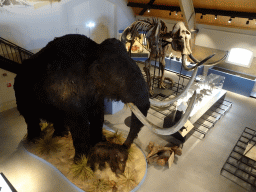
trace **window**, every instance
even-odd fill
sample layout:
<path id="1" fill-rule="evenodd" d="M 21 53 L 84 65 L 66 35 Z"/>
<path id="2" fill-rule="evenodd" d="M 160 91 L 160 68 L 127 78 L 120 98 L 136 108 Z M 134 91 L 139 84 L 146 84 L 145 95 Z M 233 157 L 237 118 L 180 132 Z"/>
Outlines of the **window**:
<path id="1" fill-rule="evenodd" d="M 232 48 L 229 53 L 228 58 L 227 56 L 226 62 L 236 65 L 242 66 L 243 67 L 247 67 L 249 68 L 251 64 L 253 57 L 253 52 L 249 50 L 241 48 Z"/>

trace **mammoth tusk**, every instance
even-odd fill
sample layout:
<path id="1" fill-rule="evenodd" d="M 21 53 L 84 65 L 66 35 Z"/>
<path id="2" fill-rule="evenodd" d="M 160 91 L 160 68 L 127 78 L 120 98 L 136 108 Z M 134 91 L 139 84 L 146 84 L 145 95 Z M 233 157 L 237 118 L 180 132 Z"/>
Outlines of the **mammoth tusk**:
<path id="1" fill-rule="evenodd" d="M 224 54 L 224 58 L 223 56 L 220 60 L 210 63 L 206 63 L 203 65 L 215 65 L 221 62 L 227 58 L 229 52 L 227 51 L 225 55 Z M 191 54 L 188 56 L 196 63 L 200 63 L 200 61 L 199 61 Z"/>
<path id="2" fill-rule="evenodd" d="M 195 66 L 191 67 L 187 67 L 186 62 L 186 55 L 182 54 L 182 65 L 185 70 L 189 71 L 193 70 L 197 67 L 202 65 L 208 60 L 212 58 L 215 54 L 215 53 L 207 57 L 201 61 L 196 64 Z M 190 58 L 191 56 L 194 58 L 191 60 L 195 61 L 193 60 L 195 59 L 192 55 L 191 53 L 189 56 Z M 197 59 L 196 61 L 198 61 Z"/>
<path id="3" fill-rule="evenodd" d="M 194 91 L 194 93 L 190 101 L 185 113 L 183 114 L 181 118 L 176 124 L 169 128 L 162 128 L 151 123 L 140 111 L 133 103 L 129 103 L 127 104 L 130 108 L 131 110 L 142 123 L 146 126 L 152 131 L 157 134 L 162 135 L 170 135 L 175 133 L 181 129 L 184 125 L 188 119 L 191 112 L 193 108 L 196 98 L 196 91 Z"/>
<path id="4" fill-rule="evenodd" d="M 129 27 L 127 27 L 123 32 L 121 35 L 121 42 L 125 45 L 128 40 L 127 37 L 130 32 L 131 32 Z"/>
<path id="5" fill-rule="evenodd" d="M 226 59 L 229 53 L 228 50 L 225 55 L 224 54 L 224 58 L 223 56 L 220 60 L 210 63 L 206 63 L 203 65 L 215 65 L 221 62 Z"/>
<path id="6" fill-rule="evenodd" d="M 190 59 L 194 62 L 197 63 L 201 62 L 195 58 L 192 54 L 189 54 Z"/>
<path id="7" fill-rule="evenodd" d="M 152 99 L 149 99 L 151 104 L 152 105 L 158 107 L 162 107 L 160 108 L 166 107 L 173 103 L 179 99 L 183 96 L 184 96 L 185 92 L 186 94 L 188 90 L 194 81 L 197 74 L 198 68 L 196 67 L 192 74 L 191 78 L 188 83 L 184 90 L 178 95 L 175 97 L 171 99 L 163 101 L 156 101 Z"/>

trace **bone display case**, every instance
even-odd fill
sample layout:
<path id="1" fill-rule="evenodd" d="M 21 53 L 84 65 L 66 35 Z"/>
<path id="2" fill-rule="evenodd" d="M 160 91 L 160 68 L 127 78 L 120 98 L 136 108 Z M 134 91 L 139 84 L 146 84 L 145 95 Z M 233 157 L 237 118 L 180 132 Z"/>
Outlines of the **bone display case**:
<path id="1" fill-rule="evenodd" d="M 218 102 L 220 102 L 225 99 L 226 93 L 228 91 L 226 91 L 222 89 L 214 89 L 210 95 L 204 95 L 204 96 L 200 102 L 201 103 L 196 104 L 190 115 L 190 122 L 193 124 L 203 115 L 215 104 Z"/>
<path id="2" fill-rule="evenodd" d="M 208 74 L 212 73 L 215 74 L 220 75 L 225 77 L 225 81 L 223 85 L 223 89 L 239 94 L 250 97 L 253 93 L 253 88 L 255 84 L 255 81 L 256 77 L 233 71 L 229 70 L 219 67 L 213 67 L 208 70 Z"/>

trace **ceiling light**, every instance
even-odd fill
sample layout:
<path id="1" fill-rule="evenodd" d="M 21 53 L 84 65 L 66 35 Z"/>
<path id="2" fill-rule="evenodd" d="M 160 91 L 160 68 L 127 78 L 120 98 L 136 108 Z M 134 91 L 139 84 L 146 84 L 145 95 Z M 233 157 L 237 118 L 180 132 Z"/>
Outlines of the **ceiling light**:
<path id="1" fill-rule="evenodd" d="M 215 15 L 215 21 L 217 19 L 217 15 Z"/>
<path id="2" fill-rule="evenodd" d="M 175 15 L 177 15 L 179 13 L 176 11 Z"/>
<path id="3" fill-rule="evenodd" d="M 231 23 L 232 19 L 231 17 L 228 22 L 229 23 Z"/>
<path id="4" fill-rule="evenodd" d="M 90 28 L 94 27 L 95 25 L 95 23 L 93 22 L 89 22 L 86 26 Z"/>
<path id="5" fill-rule="evenodd" d="M 150 12 L 150 10 L 149 8 L 147 12 Z"/>
<path id="6" fill-rule="evenodd" d="M 250 24 L 249 23 L 249 19 L 247 22 L 246 20 L 246 25 Z"/>

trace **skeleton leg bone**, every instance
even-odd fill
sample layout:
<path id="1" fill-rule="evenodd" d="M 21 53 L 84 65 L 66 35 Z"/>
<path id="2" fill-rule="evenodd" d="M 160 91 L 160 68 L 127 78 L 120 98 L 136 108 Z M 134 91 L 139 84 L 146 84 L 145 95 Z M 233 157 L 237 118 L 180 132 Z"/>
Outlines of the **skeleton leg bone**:
<path id="1" fill-rule="evenodd" d="M 143 68 L 146 74 L 147 82 L 149 88 L 149 92 L 151 96 L 152 95 L 154 94 L 152 89 L 151 78 L 150 74 L 151 60 L 149 57 L 145 62 L 145 67 Z"/>
<path id="2" fill-rule="evenodd" d="M 159 64 L 160 70 L 162 74 L 161 75 L 161 79 L 158 81 L 160 81 L 159 84 L 159 88 L 161 88 L 165 89 L 166 88 L 166 84 L 164 82 L 164 78 L 165 64 L 165 57 L 161 57 L 160 59 L 160 63 Z"/>

